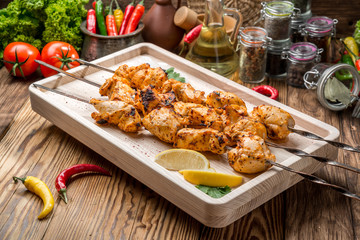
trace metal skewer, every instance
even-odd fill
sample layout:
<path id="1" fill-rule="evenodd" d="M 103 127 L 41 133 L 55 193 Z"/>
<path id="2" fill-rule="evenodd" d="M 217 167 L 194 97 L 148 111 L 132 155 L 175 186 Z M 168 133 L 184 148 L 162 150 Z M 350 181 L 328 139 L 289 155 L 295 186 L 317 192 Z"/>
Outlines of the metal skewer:
<path id="1" fill-rule="evenodd" d="M 298 149 L 281 146 L 270 142 L 266 141 L 266 144 L 270 146 L 283 149 L 298 156 L 307 157 L 311 157 L 323 163 L 348 170 L 358 173 L 360 173 L 360 169 L 354 167 L 335 161 L 328 158 L 314 155 L 309 154 L 303 151 Z"/>
<path id="2" fill-rule="evenodd" d="M 37 88 L 46 90 L 57 94 L 71 98 L 82 102 L 90 104 L 89 101 L 89 100 L 84 99 L 67 93 L 60 90 L 56 89 L 49 88 L 45 86 L 39 84 L 33 83 L 33 87 L 34 86 Z"/>
<path id="3" fill-rule="evenodd" d="M 93 67 L 109 72 L 114 74 L 115 72 L 116 71 L 100 66 L 84 60 L 82 59 L 76 59 L 74 60 L 82 64 Z"/>
<path id="4" fill-rule="evenodd" d="M 360 153 L 360 148 L 358 147 L 356 147 L 356 148 L 344 143 L 339 142 L 330 140 L 327 140 L 313 133 L 302 130 L 297 129 L 290 127 L 288 127 L 289 130 L 300 135 L 311 139 L 316 140 L 324 141 L 336 147 L 349 151 L 356 152 Z"/>
<path id="5" fill-rule="evenodd" d="M 39 60 L 35 60 L 35 62 L 39 63 L 41 65 L 45 66 L 58 72 L 74 78 L 78 80 L 82 81 L 91 85 L 98 87 L 98 88 L 102 86 L 101 85 L 93 82 L 81 77 L 79 77 L 63 70 L 55 67 L 51 65 Z"/>
<path id="6" fill-rule="evenodd" d="M 327 186 L 331 188 L 348 197 L 358 200 L 360 200 L 360 196 L 359 196 L 340 186 L 339 186 L 332 184 L 331 184 L 320 178 L 316 176 L 309 174 L 303 172 L 297 171 L 293 169 L 278 163 L 268 160 L 266 162 L 272 165 L 283 169 L 287 171 L 295 173 L 314 183 L 316 183 L 322 185 Z"/>

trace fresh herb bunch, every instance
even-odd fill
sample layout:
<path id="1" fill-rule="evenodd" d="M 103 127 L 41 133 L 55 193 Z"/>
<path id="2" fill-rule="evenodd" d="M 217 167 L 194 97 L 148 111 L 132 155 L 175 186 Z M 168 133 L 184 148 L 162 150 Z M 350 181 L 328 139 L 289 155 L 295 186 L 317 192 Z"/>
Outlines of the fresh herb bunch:
<path id="1" fill-rule="evenodd" d="M 40 50 L 46 43 L 57 40 L 66 42 L 74 46 L 77 50 L 81 50 L 83 38 L 80 29 L 80 25 L 82 21 L 86 16 L 86 10 L 84 6 L 89 0 L 14 0 L 5 8 L 0 10 L 0 59 L 2 59 L 4 48 L 10 43 L 16 41 L 26 42 L 34 46 Z"/>
<path id="2" fill-rule="evenodd" d="M 201 185 L 197 185 L 196 188 L 197 188 L 205 193 L 210 196 L 214 198 L 220 198 L 227 194 L 231 192 L 231 188 L 229 186 L 221 187 L 213 187 Z"/>
<path id="3" fill-rule="evenodd" d="M 174 79 L 183 83 L 185 82 L 185 78 L 180 76 L 180 74 L 174 71 L 174 67 L 172 67 L 166 70 L 166 71 L 168 79 Z"/>

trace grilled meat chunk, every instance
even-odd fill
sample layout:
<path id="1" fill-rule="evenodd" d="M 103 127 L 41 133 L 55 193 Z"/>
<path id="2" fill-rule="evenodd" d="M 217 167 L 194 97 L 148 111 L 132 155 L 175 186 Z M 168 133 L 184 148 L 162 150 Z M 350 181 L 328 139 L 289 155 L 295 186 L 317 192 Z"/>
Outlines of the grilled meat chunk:
<path id="1" fill-rule="evenodd" d="M 246 106 L 243 100 L 236 95 L 230 92 L 218 91 L 212 91 L 206 98 L 206 105 L 210 107 L 217 108 L 224 108 L 225 106 L 232 105 L 244 106 L 246 109 Z"/>

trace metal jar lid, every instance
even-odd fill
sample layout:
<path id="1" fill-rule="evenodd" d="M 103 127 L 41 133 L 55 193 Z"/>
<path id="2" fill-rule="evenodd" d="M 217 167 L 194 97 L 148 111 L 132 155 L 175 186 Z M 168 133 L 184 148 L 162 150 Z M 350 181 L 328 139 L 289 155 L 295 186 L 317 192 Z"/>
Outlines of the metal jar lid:
<path id="1" fill-rule="evenodd" d="M 271 43 L 272 41 L 272 39 L 268 37 L 268 35 L 267 31 L 263 28 L 250 26 L 251 27 L 240 28 L 240 34 L 239 32 L 241 42 L 247 45 L 262 46 L 264 45 L 265 46 Z"/>
<path id="2" fill-rule="evenodd" d="M 351 73 L 353 77 L 353 81 L 352 85 L 351 94 L 352 95 L 351 104 L 356 101 L 360 91 L 360 75 L 356 69 L 352 66 L 346 64 L 340 63 L 342 64 L 336 64 L 325 69 L 322 73 L 316 70 L 316 65 L 309 71 L 305 73 L 303 78 L 305 85 L 307 89 L 312 89 L 317 88 L 317 97 L 322 106 L 334 111 L 340 111 L 346 109 L 348 106 L 340 102 L 332 102 L 328 101 L 325 97 L 325 87 L 330 77 L 332 77 L 335 72 L 342 69 L 347 70 Z M 317 80 L 317 82 L 312 81 L 311 83 L 309 80 L 311 78 Z M 309 76 L 312 75 L 312 77 Z"/>
<path id="3" fill-rule="evenodd" d="M 305 32 L 311 35 L 322 35 L 320 36 L 334 34 L 337 22 L 339 21 L 336 19 L 332 19 L 325 16 L 315 16 L 313 17 L 312 17 L 308 20 L 307 21 L 305 25 Z"/>

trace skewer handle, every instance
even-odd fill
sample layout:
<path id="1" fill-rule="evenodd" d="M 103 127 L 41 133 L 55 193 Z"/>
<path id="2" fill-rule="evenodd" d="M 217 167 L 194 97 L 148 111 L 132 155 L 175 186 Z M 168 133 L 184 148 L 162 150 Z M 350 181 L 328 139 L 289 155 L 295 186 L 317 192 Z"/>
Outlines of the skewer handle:
<path id="1" fill-rule="evenodd" d="M 40 63 L 39 64 L 49 68 L 56 71 L 60 73 L 62 73 L 66 75 L 76 79 L 84 82 L 91 85 L 98 87 L 98 88 L 102 86 L 101 85 L 93 82 L 81 77 L 79 77 L 61 69 L 53 66 L 40 60 L 33 60 L 38 63 Z"/>
<path id="2" fill-rule="evenodd" d="M 283 149 L 298 156 L 307 157 L 311 157 L 323 163 L 334 166 L 338 167 L 355 172 L 356 173 L 360 174 L 360 169 L 332 160 L 328 158 L 309 154 L 301 150 L 293 148 L 290 148 L 278 145 L 270 142 L 266 142 L 267 145 L 274 147 Z"/>
<path id="3" fill-rule="evenodd" d="M 312 182 L 315 183 L 322 185 L 327 186 L 333 189 L 346 196 L 360 201 L 360 196 L 359 196 L 340 186 L 339 186 L 332 184 L 331 184 L 320 178 L 316 176 L 302 172 L 298 171 L 278 163 L 268 160 L 266 162 L 272 165 L 283 169 L 290 172 L 295 173 Z"/>
<path id="4" fill-rule="evenodd" d="M 356 148 L 344 143 L 339 142 L 330 140 L 327 140 L 317 135 L 310 132 L 305 131 L 289 127 L 288 128 L 289 130 L 302 136 L 312 139 L 317 140 L 324 141 L 336 147 L 349 151 L 356 152 L 360 153 L 360 148 L 358 147 L 356 147 Z"/>

